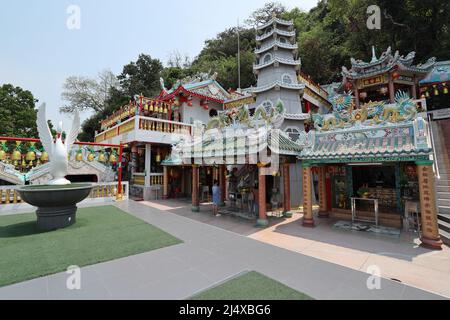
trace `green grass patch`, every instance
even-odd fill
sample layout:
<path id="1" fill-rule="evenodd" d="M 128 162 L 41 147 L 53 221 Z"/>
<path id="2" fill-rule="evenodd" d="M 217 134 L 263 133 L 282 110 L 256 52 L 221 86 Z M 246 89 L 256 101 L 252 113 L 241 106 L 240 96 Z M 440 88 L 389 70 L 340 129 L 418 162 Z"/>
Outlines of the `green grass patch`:
<path id="1" fill-rule="evenodd" d="M 129 256 L 173 245 L 181 243 L 179 239 L 120 210 L 113 206 L 105 206 L 78 209 L 77 222 L 69 228 L 43 233 L 38 231 L 36 225 L 36 217 L 34 213 L 4 216 L 0 216 L 0 287 L 10 284 L 64 271 L 71 265 L 85 266 Z"/>
<path id="2" fill-rule="evenodd" d="M 312 300 L 312 298 L 289 287 L 257 272 L 252 271 L 230 280 L 224 283 L 193 296 L 190 300 Z"/>

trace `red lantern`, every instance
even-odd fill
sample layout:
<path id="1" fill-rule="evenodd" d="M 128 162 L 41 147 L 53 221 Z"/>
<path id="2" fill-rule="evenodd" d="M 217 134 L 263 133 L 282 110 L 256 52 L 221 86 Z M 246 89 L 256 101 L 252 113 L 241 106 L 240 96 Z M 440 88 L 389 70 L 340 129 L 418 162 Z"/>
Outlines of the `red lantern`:
<path id="1" fill-rule="evenodd" d="M 396 70 L 392 75 L 393 79 L 395 80 L 399 78 L 400 76 L 400 75 Z"/>

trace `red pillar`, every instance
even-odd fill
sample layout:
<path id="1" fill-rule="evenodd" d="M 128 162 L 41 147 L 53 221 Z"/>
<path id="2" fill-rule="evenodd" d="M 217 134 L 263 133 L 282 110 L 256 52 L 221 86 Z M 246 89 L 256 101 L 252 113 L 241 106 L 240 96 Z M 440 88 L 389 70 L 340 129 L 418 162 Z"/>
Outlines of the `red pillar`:
<path id="1" fill-rule="evenodd" d="M 193 165 L 192 168 L 192 211 L 195 212 L 199 212 L 200 210 L 199 197 L 199 166 L 197 165 Z"/>
<path id="2" fill-rule="evenodd" d="M 258 181 L 259 179 L 258 188 L 258 198 L 259 214 L 259 218 L 257 222 L 257 226 L 260 227 L 264 227 L 268 226 L 268 222 L 266 212 L 266 177 L 263 173 L 263 167 L 259 165 L 258 166 Z"/>
<path id="3" fill-rule="evenodd" d="M 290 186 L 290 173 L 289 168 L 290 170 L 290 164 L 284 164 L 283 169 L 284 190 L 284 202 L 283 200 L 284 206 L 284 216 L 289 218 L 292 217 L 291 208 Z"/>

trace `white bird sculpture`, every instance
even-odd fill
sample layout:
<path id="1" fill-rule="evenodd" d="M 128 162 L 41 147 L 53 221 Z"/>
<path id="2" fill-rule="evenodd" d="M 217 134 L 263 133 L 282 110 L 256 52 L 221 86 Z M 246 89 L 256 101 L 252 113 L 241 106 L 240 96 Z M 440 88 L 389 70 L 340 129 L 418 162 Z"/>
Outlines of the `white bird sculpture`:
<path id="1" fill-rule="evenodd" d="M 68 175 L 68 155 L 74 142 L 75 142 L 81 127 L 80 124 L 80 120 L 78 110 L 75 110 L 75 114 L 71 129 L 64 142 L 62 140 L 62 132 L 63 134 L 62 122 L 59 122 L 56 139 L 53 138 L 46 118 L 46 107 L 43 103 L 39 108 L 37 115 L 37 126 L 39 137 L 44 148 L 49 156 L 50 172 L 54 179 L 49 182 L 50 185 L 67 185 L 72 183 L 64 177 Z"/>

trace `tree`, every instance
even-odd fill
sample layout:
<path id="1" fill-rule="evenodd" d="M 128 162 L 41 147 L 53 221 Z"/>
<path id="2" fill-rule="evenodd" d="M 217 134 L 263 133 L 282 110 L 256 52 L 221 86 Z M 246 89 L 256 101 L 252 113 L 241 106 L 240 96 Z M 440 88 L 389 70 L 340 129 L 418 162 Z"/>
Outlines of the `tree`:
<path id="1" fill-rule="evenodd" d="M 279 16 L 285 12 L 286 12 L 286 7 L 280 3 L 278 2 L 269 2 L 271 3 L 266 3 L 263 8 L 258 9 L 254 11 L 246 21 L 246 23 L 250 25 L 251 26 L 255 27 L 258 25 L 263 24 L 267 22 L 271 19 L 274 14 L 278 16 Z"/>
<path id="2" fill-rule="evenodd" d="M 131 62 L 123 67 L 123 71 L 118 77 L 123 93 L 131 99 L 134 95 L 142 93 L 145 96 L 150 97 L 158 94 L 160 87 L 160 73 L 163 69 L 162 63 L 157 59 L 152 59 L 150 55 L 140 54 L 136 62 Z"/>
<path id="3" fill-rule="evenodd" d="M 32 138 L 37 137 L 36 115 L 35 104 L 39 101 L 34 98 L 32 93 L 19 87 L 15 87 L 11 84 L 5 84 L 0 87 L 0 136 L 10 136 Z"/>
<path id="4" fill-rule="evenodd" d="M 62 99 L 67 102 L 64 106 L 60 108 L 60 111 L 66 113 L 73 113 L 76 108 L 81 112 L 87 110 L 91 110 L 95 112 L 103 112 L 106 107 L 106 102 L 109 98 L 112 89 L 117 89 L 119 85 L 117 78 L 110 70 L 104 70 L 98 74 L 97 79 L 91 79 L 93 78 L 72 76 L 67 78 L 63 86 Z"/>

